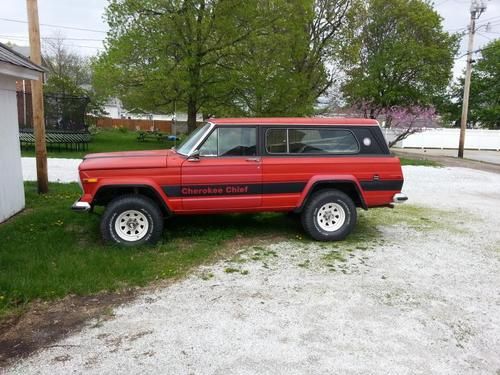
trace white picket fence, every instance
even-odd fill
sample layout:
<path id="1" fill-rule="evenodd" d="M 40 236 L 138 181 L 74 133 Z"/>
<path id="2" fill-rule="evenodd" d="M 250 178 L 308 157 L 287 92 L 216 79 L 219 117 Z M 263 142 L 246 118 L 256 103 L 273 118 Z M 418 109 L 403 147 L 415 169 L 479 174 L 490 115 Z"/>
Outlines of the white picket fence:
<path id="1" fill-rule="evenodd" d="M 424 148 L 447 149 L 458 149 L 460 129 L 437 128 L 439 129 L 422 129 L 422 131 L 411 135 L 407 138 L 397 143 L 394 147 L 401 148 Z M 473 150 L 500 150 L 500 130 L 471 129 L 467 129 L 465 140 L 465 148 Z M 382 129 L 384 133 L 385 137 L 388 142 L 394 139 L 398 135 L 393 129 Z"/>

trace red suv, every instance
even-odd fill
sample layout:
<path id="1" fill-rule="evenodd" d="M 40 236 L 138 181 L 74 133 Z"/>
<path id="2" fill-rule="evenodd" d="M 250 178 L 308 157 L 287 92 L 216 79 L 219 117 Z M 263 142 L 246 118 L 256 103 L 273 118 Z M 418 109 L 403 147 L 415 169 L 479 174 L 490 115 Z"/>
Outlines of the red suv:
<path id="1" fill-rule="evenodd" d="M 408 198 L 401 192 L 403 177 L 399 159 L 391 155 L 377 121 L 368 119 L 296 118 L 236 118 L 232 119 L 212 119 L 192 133 L 177 149 L 150 151 L 103 153 L 87 155 L 78 168 L 84 195 L 71 207 L 76 211 L 87 211 L 96 206 L 106 206 L 101 223 L 101 232 L 105 240 L 125 245 L 132 245 L 157 242 L 162 236 L 165 217 L 172 215 L 190 215 L 273 211 L 299 213 L 306 232 L 316 240 L 341 240 L 351 232 L 356 223 L 357 207 L 364 208 L 387 206 L 404 201 Z"/>

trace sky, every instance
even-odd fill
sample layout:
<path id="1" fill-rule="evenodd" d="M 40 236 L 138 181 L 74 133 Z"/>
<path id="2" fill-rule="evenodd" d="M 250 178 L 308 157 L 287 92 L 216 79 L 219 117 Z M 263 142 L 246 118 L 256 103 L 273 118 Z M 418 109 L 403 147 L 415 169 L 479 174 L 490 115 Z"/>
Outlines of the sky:
<path id="1" fill-rule="evenodd" d="M 83 55 L 93 55 L 103 50 L 103 40 L 106 35 L 107 26 L 103 19 L 104 10 L 108 2 L 107 0 L 38 0 L 39 16 L 42 37 L 53 38 L 59 34 L 66 38 L 65 44 L 70 48 Z M 0 42 L 6 42 L 10 41 L 19 45 L 28 45 L 28 35 L 26 5 L 25 0 L 0 0 Z M 471 0 L 434 0 L 435 8 L 443 18 L 444 29 L 448 31 L 465 31 L 469 22 Z M 476 35 L 474 50 L 479 49 L 493 39 L 500 38 L 500 0 L 487 0 L 487 9 L 477 22 L 480 27 Z M 462 56 L 467 50 L 467 37 L 465 36 L 462 41 L 454 69 L 454 77 L 460 76 L 465 66 L 466 57 Z M 487 22 L 490 22 L 490 28 L 486 28 Z"/>

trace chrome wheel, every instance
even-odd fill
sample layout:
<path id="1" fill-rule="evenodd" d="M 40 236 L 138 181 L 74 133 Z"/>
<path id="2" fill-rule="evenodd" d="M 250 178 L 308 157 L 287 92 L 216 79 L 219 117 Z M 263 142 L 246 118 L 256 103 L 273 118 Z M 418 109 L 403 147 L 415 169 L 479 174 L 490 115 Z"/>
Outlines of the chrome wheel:
<path id="1" fill-rule="evenodd" d="M 135 210 L 127 210 L 120 214 L 117 218 L 115 222 L 115 231 L 118 236 L 123 240 L 132 242 L 141 240 L 148 232 L 149 228 L 149 223 L 147 217 L 142 212 Z"/>
<path id="2" fill-rule="evenodd" d="M 341 205 L 331 202 L 333 203 L 327 203 L 320 207 L 316 215 L 316 221 L 318 226 L 324 231 L 329 232 L 333 232 L 338 230 L 344 225 L 346 218 L 346 213 L 344 209 Z"/>

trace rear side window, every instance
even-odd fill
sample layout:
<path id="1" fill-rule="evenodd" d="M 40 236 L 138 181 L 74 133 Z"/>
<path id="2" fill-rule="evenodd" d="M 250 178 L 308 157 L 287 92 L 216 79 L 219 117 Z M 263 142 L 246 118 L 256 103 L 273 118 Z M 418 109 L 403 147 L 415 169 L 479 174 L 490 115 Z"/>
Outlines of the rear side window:
<path id="1" fill-rule="evenodd" d="M 268 153 L 283 154 L 283 153 L 296 154 L 355 154 L 360 151 L 359 144 L 351 131 L 339 129 L 324 129 L 320 128 L 306 129 L 292 129 L 268 129 L 266 136 L 266 149 Z"/>
<path id="2" fill-rule="evenodd" d="M 287 153 L 287 129 L 270 129 L 267 131 L 266 142 L 266 148 L 268 153 Z"/>

